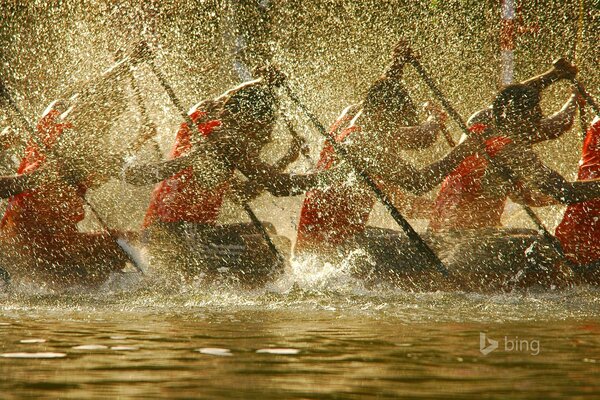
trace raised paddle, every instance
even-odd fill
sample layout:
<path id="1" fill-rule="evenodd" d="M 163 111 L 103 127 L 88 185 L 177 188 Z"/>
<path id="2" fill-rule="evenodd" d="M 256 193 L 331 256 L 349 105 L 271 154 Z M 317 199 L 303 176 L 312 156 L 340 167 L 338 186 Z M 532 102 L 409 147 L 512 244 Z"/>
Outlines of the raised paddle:
<path id="1" fill-rule="evenodd" d="M 339 157 L 347 161 L 353 169 L 364 181 L 375 194 L 377 198 L 388 210 L 395 221 L 402 229 L 418 250 L 431 265 L 447 278 L 450 273 L 443 263 L 403 216 L 386 194 L 378 186 L 368 174 L 363 166 L 356 165 L 345 149 L 328 134 L 326 129 L 318 119 L 302 102 L 293 92 L 287 83 L 284 87 L 288 96 L 303 112 L 332 146 Z"/>
<path id="2" fill-rule="evenodd" d="M 40 150 L 45 149 L 45 151 L 52 159 L 57 160 L 59 158 L 53 149 L 47 147 L 38 137 L 33 127 L 15 102 L 2 81 L 0 81 L 0 97 L 4 97 L 8 103 L 10 107 L 15 113 L 20 120 L 29 136 L 29 139 L 38 146 Z M 106 223 L 88 200 L 83 195 L 81 197 L 84 203 L 96 218 L 100 225 L 116 243 L 132 264 L 141 274 L 145 273 L 139 263 L 131 253 L 131 249 L 124 239 L 115 235 L 108 227 Z M 68 185 L 73 185 L 65 181 L 64 183 Z"/>
<path id="3" fill-rule="evenodd" d="M 455 121 L 466 135 L 471 136 L 471 132 L 462 118 L 449 102 L 421 64 L 419 60 L 413 57 L 409 62 L 415 69 L 432 91 L 437 99 L 440 101 L 448 113 Z M 565 254 L 560 243 L 548 230 L 532 208 L 525 204 L 521 204 L 522 208 L 534 223 L 538 230 L 562 259 L 566 265 L 575 270 L 576 266 Z M 509 184 L 516 185 L 515 180 L 506 169 L 497 166 L 494 160 L 485 152 L 480 153 L 493 169 L 499 172 Z M 476 135 L 474 137 L 480 139 Z"/>
<path id="4" fill-rule="evenodd" d="M 300 152 L 307 161 L 312 161 L 310 154 L 310 150 L 306 144 L 306 139 L 299 135 L 295 129 L 291 120 L 284 114 L 283 117 L 284 121 L 289 133 L 292 138 L 303 143 L 302 148 L 301 146 Z"/>
<path id="5" fill-rule="evenodd" d="M 592 109 L 596 115 L 596 116 L 600 116 L 600 108 L 593 97 L 587 91 L 581 82 L 580 82 L 575 78 L 571 78 L 573 79 L 570 79 L 573 84 L 578 92 L 582 95 L 586 102 Z"/>
<path id="6" fill-rule="evenodd" d="M 133 71 L 129 70 L 129 74 L 131 87 L 134 95 L 135 101 L 139 109 L 143 126 L 145 127 L 145 131 L 138 135 L 128 147 L 128 151 L 135 153 L 148 141 L 152 139 L 156 150 L 160 155 L 161 152 L 157 142 L 153 140 L 157 132 L 156 125 L 151 121 L 149 116 L 135 77 Z"/>
<path id="7" fill-rule="evenodd" d="M 152 57 L 148 57 L 146 60 L 152 71 L 167 94 L 172 103 L 173 103 L 183 119 L 190 128 L 197 125 L 185 111 L 180 101 L 171 86 L 162 72 L 156 65 Z M 276 247 L 273 242 L 267 231 L 249 205 L 245 202 L 241 205 L 254 226 L 266 242 L 270 250 L 277 259 L 277 260 L 282 266 L 285 262 L 285 259 Z"/>

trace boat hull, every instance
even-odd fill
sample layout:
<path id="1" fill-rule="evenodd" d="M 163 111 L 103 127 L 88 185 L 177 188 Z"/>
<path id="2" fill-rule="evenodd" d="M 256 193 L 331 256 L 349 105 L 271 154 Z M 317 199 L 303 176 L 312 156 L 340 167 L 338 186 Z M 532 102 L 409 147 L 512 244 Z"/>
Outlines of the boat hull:
<path id="1" fill-rule="evenodd" d="M 364 233 L 349 240 L 341 249 L 340 254 L 352 254 L 353 273 L 370 284 L 389 284 L 409 290 L 456 290 L 482 292 L 511 291 L 517 289 L 539 288 L 549 290 L 566 287 L 582 283 L 595 283 L 571 270 L 548 244 L 542 236 L 531 230 L 490 229 L 473 231 L 422 235 L 424 239 L 442 261 L 448 270 L 447 277 L 426 262 L 404 235 L 394 231 L 369 227 Z"/>

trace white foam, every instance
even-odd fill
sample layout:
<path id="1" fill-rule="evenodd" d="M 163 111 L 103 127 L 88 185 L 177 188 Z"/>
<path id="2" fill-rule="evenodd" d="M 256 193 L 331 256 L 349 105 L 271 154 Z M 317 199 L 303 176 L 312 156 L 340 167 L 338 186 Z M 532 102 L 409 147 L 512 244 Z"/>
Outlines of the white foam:
<path id="1" fill-rule="evenodd" d="M 263 348 L 265 349 L 260 349 L 255 352 L 258 353 L 271 354 L 282 355 L 294 355 L 300 353 L 300 349 L 288 348 Z"/>
<path id="2" fill-rule="evenodd" d="M 231 349 L 221 348 L 201 348 L 196 350 L 197 351 L 203 354 L 218 356 L 231 356 L 233 355 L 230 350 Z"/>
<path id="3" fill-rule="evenodd" d="M 16 353 L 4 353 L 0 354 L 0 357 L 7 358 L 24 358 L 33 359 L 37 358 L 40 359 L 61 358 L 66 357 L 66 353 L 44 352 L 29 353 L 25 352 L 18 352 Z"/>
<path id="4" fill-rule="evenodd" d="M 138 347 L 134 346 L 114 346 L 109 349 L 116 351 L 135 351 L 139 349 Z"/>
<path id="5" fill-rule="evenodd" d="M 91 344 L 89 345 L 84 345 L 74 346 L 73 349 L 78 350 L 101 350 L 108 349 L 108 346 L 95 344 Z"/>
<path id="6" fill-rule="evenodd" d="M 20 340 L 20 343 L 28 344 L 35 343 L 43 343 L 47 341 L 44 339 L 37 339 L 33 338 L 35 339 L 24 339 Z"/>

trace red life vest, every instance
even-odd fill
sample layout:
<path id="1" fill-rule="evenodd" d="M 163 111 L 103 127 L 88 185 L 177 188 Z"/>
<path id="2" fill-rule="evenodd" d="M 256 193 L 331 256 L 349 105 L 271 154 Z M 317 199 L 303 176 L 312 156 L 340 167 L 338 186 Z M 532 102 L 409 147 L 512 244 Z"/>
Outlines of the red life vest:
<path id="1" fill-rule="evenodd" d="M 555 230 L 555 235 L 560 241 L 566 254 L 575 262 L 581 264 L 589 264 L 600 260 L 600 198 L 590 201 L 569 205 L 565 212 L 562 220 Z M 578 172 L 578 180 L 600 179 L 600 118 L 588 130 L 583 147 L 582 157 Z"/>
<path id="2" fill-rule="evenodd" d="M 169 222 L 189 222 L 207 224 L 212 224 L 216 223 L 223 200 L 230 184 L 228 180 L 208 190 L 197 182 L 192 165 L 157 185 L 152 194 L 151 201 L 142 226 L 147 227 L 156 221 Z M 179 157 L 185 152 L 191 149 L 191 132 L 187 124 L 183 123 L 178 131 L 175 143 L 170 155 L 171 158 Z M 217 120 L 211 120 L 197 125 L 199 133 L 205 137 L 209 136 L 215 127 L 222 124 Z M 189 116 L 195 122 L 207 113 L 197 110 Z M 228 173 L 233 177 L 233 167 Z"/>
<path id="3" fill-rule="evenodd" d="M 15 233 L 23 233 L 28 234 L 35 233 L 46 234 L 69 233 L 77 232 L 77 225 L 85 216 L 83 197 L 87 191 L 87 187 L 81 184 L 74 186 L 58 181 L 39 185 L 35 189 L 23 192 L 10 198 L 1 224 L 3 229 L 10 229 Z M 36 127 L 39 137 L 45 146 L 51 148 L 67 128 L 71 128 L 71 123 L 57 123 L 56 119 L 59 115 L 58 111 L 52 110 L 41 119 Z M 30 142 L 27 147 L 25 156 L 22 160 L 18 170 L 20 174 L 34 171 L 39 168 L 45 159 L 44 149 L 40 149 L 34 142 Z"/>
<path id="4" fill-rule="evenodd" d="M 488 167 L 488 161 L 481 155 L 474 155 L 464 159 L 462 163 L 445 179 L 435 201 L 429 225 L 431 230 L 456 229 L 470 229 L 500 226 L 503 211 L 508 196 L 496 197 L 491 193 L 487 193 L 482 185 L 482 179 Z M 512 142 L 509 138 L 499 136 L 490 138 L 485 141 L 486 153 L 492 158 L 508 144 Z M 469 130 L 475 134 L 482 134 L 488 127 L 483 124 L 475 124 Z"/>
<path id="5" fill-rule="evenodd" d="M 310 250 L 316 247 L 335 247 L 354 235 L 363 232 L 376 199 L 372 192 L 362 185 L 340 183 L 331 186 L 326 189 L 315 189 L 307 192 L 301 211 L 297 239 L 295 246 L 295 251 L 300 252 Z M 328 170 L 338 162 L 333 146 L 327 142 L 321 153 L 317 166 L 317 170 Z M 345 129 L 335 137 L 335 142 L 340 143 L 354 131 L 360 131 L 360 127 L 353 126 Z M 336 121 L 332 128 L 332 133 L 340 126 Z"/>

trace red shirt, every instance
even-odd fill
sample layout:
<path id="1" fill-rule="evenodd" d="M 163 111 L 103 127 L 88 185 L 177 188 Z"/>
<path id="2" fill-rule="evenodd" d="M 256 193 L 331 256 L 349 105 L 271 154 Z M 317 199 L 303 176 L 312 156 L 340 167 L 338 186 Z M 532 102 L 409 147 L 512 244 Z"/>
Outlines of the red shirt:
<path id="1" fill-rule="evenodd" d="M 32 190 L 21 193 L 10 198 L 2 222 L 2 227 L 11 229 L 16 233 L 39 233 L 43 234 L 56 233 L 70 233 L 77 232 L 77 223 L 84 219 L 85 214 L 83 197 L 88 189 L 83 183 L 75 186 L 56 181 L 40 185 Z M 55 144 L 66 128 L 72 128 L 71 123 L 60 123 L 56 122 L 60 112 L 53 110 L 41 118 L 37 126 L 37 130 L 40 139 L 49 149 Z M 27 147 L 25 156 L 22 160 L 18 170 L 19 174 L 35 171 L 45 161 L 45 155 L 34 142 L 30 142 Z"/>
<path id="2" fill-rule="evenodd" d="M 216 223 L 223 200 L 230 184 L 229 180 L 208 190 L 200 185 L 195 178 L 192 165 L 157 185 L 152 194 L 151 201 L 142 226 L 147 227 L 156 221 L 169 222 L 188 222 L 208 224 Z M 171 158 L 179 157 L 185 152 L 191 149 L 191 132 L 187 124 L 183 123 L 178 131 L 176 140 L 170 155 Z M 221 124 L 217 119 L 197 124 L 199 133 L 205 137 L 211 134 L 212 130 Z M 190 117 L 195 123 L 206 114 L 197 109 Z M 233 176 L 233 167 L 228 173 Z"/>
<path id="3" fill-rule="evenodd" d="M 573 261 L 580 264 L 590 264 L 600 259 L 600 198 L 590 201 L 569 205 L 561 222 L 555 230 L 556 237 L 560 240 L 564 250 Z M 600 179 L 600 118 L 588 130 L 584 144 L 578 174 L 578 180 Z"/>
<path id="4" fill-rule="evenodd" d="M 500 226 L 507 195 L 498 197 L 491 192 L 486 191 L 482 184 L 482 179 L 488 167 L 488 161 L 481 155 L 474 155 L 464 159 L 462 163 L 445 179 L 435 201 L 429 225 L 431 230 L 456 229 L 470 229 Z M 505 137 L 493 137 L 485 140 L 486 152 L 490 157 L 493 157 L 512 140 Z M 483 124 L 475 124 L 469 130 L 476 134 L 482 134 L 488 127 Z"/>
<path id="5" fill-rule="evenodd" d="M 302 251 L 321 246 L 335 246 L 341 244 L 347 239 L 356 234 L 364 231 L 370 213 L 375 203 L 376 199 L 372 192 L 367 188 L 354 182 L 347 183 L 342 182 L 331 186 L 326 189 L 315 189 L 307 192 L 301 211 L 297 239 L 295 246 L 295 251 Z M 322 151 L 317 166 L 317 170 L 328 170 L 338 162 L 333 146 L 326 141 L 326 145 Z M 335 137 L 335 142 L 340 143 L 354 131 L 361 130 L 357 125 L 345 129 Z M 336 121 L 332 128 L 333 133 L 340 126 Z"/>

